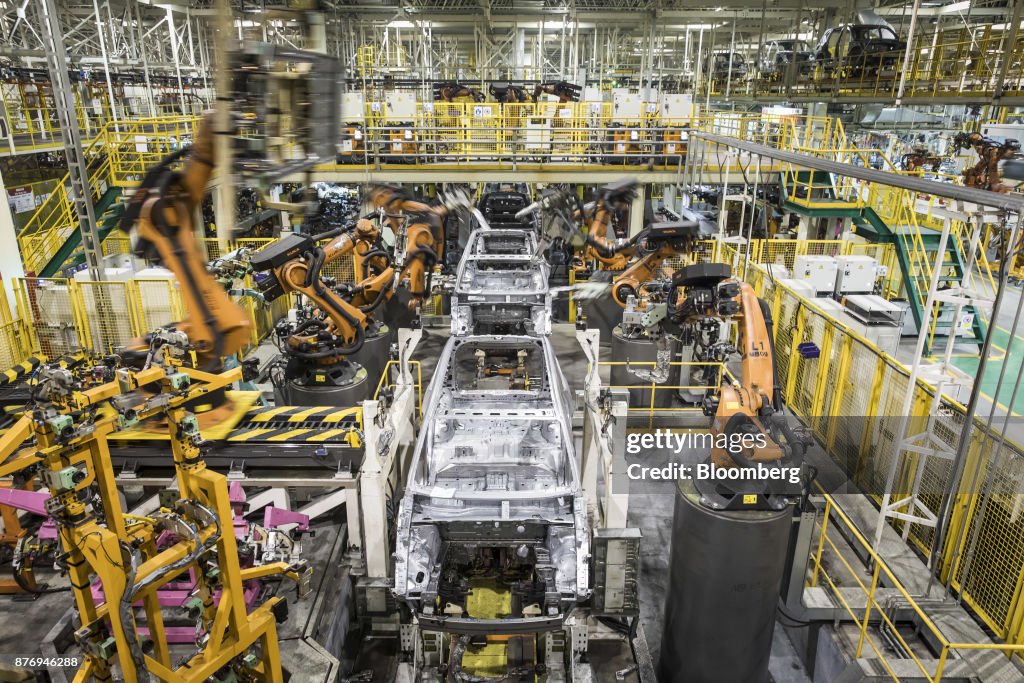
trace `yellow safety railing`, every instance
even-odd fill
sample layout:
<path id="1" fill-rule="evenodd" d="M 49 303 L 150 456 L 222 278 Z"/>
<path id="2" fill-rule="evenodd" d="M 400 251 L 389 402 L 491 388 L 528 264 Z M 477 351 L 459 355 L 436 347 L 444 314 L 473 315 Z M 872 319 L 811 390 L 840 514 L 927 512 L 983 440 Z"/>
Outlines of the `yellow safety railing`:
<path id="1" fill-rule="evenodd" d="M 697 129 L 738 137 L 776 146 L 788 146 L 791 129 L 786 118 L 764 114 L 663 115 L 656 110 L 625 116 L 617 113 L 611 102 L 592 102 L 504 104 L 493 102 L 416 102 L 400 108 L 390 107 L 387 101 L 371 101 L 359 115 L 347 115 L 347 124 L 360 126 L 359 153 L 341 154 L 341 164 L 456 165 L 485 162 L 522 165 L 551 164 L 582 166 L 650 165 L 662 168 L 680 168 L 688 145 L 688 130 Z M 739 170 L 742 166 L 734 159 L 717 167 Z M 705 167 L 716 167 L 713 159 L 705 159 Z"/>
<path id="2" fill-rule="evenodd" d="M 791 73 L 759 69 L 751 59 L 745 76 L 709 78 L 707 73 L 697 74 L 693 88 L 695 99 L 702 100 L 705 95 L 739 97 L 791 93 L 826 97 L 855 96 L 894 99 L 904 74 L 904 96 L 923 98 L 961 97 L 966 95 L 981 96 L 988 100 L 995 96 L 1001 70 L 1007 72 L 1001 84 L 1005 93 L 1018 94 L 1024 90 L 1024 49 L 1019 41 L 1010 41 L 1008 17 L 999 17 L 994 24 L 979 24 L 985 17 L 972 16 L 970 23 L 918 25 L 909 62 L 905 68 L 905 53 L 899 50 L 886 54 L 882 61 L 875 55 L 861 57 L 844 55 L 830 65 L 819 60 L 808 64 L 797 64 Z M 378 43 L 361 45 L 356 51 L 356 65 L 361 77 L 376 80 L 365 84 L 363 91 L 368 100 L 380 92 L 380 80 L 388 77 L 390 68 L 402 65 L 406 57 L 391 44 Z M 623 62 L 614 72 L 618 77 L 639 79 L 641 65 L 638 57 L 636 62 Z M 473 79 L 507 79 L 509 75 L 504 68 L 494 67 L 474 74 Z M 441 72 L 433 75 L 438 79 L 459 78 L 461 74 Z M 520 77 L 529 80 L 541 78 L 531 68 Z M 605 80 L 604 89 L 610 89 L 610 80 Z"/>
<path id="3" fill-rule="evenodd" d="M 700 405 L 684 406 L 675 406 L 670 398 L 666 407 L 658 407 L 659 397 L 665 396 L 665 392 L 674 393 L 680 390 L 702 395 L 709 390 L 716 390 L 720 385 L 725 366 L 719 362 L 671 361 L 668 366 L 676 370 L 675 375 L 681 379 L 684 372 L 691 378 L 699 372 L 714 370 L 714 378 L 706 382 L 694 384 L 673 384 L 637 381 L 626 384 L 604 383 L 605 388 L 628 390 L 631 398 L 628 408 L 628 416 L 646 416 L 648 420 L 648 428 L 653 427 L 656 417 L 685 413 L 702 412 Z M 597 366 L 606 368 L 625 367 L 653 368 L 657 361 L 599 361 Z M 634 404 L 633 397 L 642 399 Z M 674 376 L 670 369 L 670 377 Z"/>
<path id="4" fill-rule="evenodd" d="M 111 106 L 108 89 L 105 83 L 86 80 L 72 84 L 77 120 L 83 142 L 87 143 L 103 133 L 112 123 L 124 123 L 123 119 L 131 117 L 197 117 L 214 101 L 209 88 L 187 84 L 182 88 L 155 83 L 150 87 L 140 84 L 115 84 L 113 88 L 116 106 Z M 0 120 L 0 153 L 20 153 L 56 149 L 61 146 L 61 134 L 54 95 L 48 79 L 13 74 L 0 84 L 0 109 L 6 113 Z"/>
<path id="5" fill-rule="evenodd" d="M 0 369 L 5 370 L 27 358 L 31 353 L 31 345 L 28 339 L 27 333 L 21 320 L 11 320 L 0 323 Z"/>
<path id="6" fill-rule="evenodd" d="M 163 118 L 108 122 L 98 129 L 95 136 L 83 151 L 88 167 L 91 198 L 94 202 L 112 186 L 133 187 L 139 182 L 147 170 L 179 147 L 190 143 L 197 119 L 190 117 L 169 117 Z M 65 175 L 47 198 L 30 217 L 19 233 L 19 243 L 27 272 L 38 273 L 60 249 L 71 235 L 79 229 L 78 218 L 69 193 L 69 176 Z M 111 252 L 105 246 L 104 253 L 127 253 L 123 245 L 110 245 Z"/>
<path id="7" fill-rule="evenodd" d="M 395 360 L 389 360 L 386 365 L 379 381 L 373 395 L 373 400 L 379 400 L 382 390 L 393 388 L 398 385 L 397 380 L 401 372 L 401 361 Z M 411 369 L 414 365 L 416 375 L 415 380 L 417 395 L 416 409 L 421 416 L 423 412 L 423 392 L 422 369 L 421 361 L 413 360 L 409 360 L 408 363 Z"/>
<path id="8" fill-rule="evenodd" d="M 183 319 L 186 314 L 176 280 L 135 278 L 135 279 L 99 282 L 56 278 L 16 278 L 16 289 L 19 317 L 27 333 L 28 347 L 41 350 L 47 357 L 59 357 L 82 349 L 106 354 L 155 329 Z M 287 314 L 290 299 L 283 297 L 269 305 L 262 304 L 249 296 L 239 296 L 234 299 L 249 315 L 253 322 L 252 338 L 243 351 L 254 348 L 273 331 L 276 322 Z"/>
<path id="9" fill-rule="evenodd" d="M 32 345 L 28 333 L 21 319 L 13 317 L 3 284 L 0 278 L 0 371 L 8 369 L 29 356 L 32 350 Z"/>
<path id="10" fill-rule="evenodd" d="M 78 227 L 78 218 L 70 196 L 70 176 L 66 174 L 58 183 L 47 199 L 40 204 L 19 233 L 18 239 L 26 272 L 38 273 Z M 93 202 L 109 187 L 110 165 L 105 132 L 101 131 L 83 151 L 90 175 L 88 183 Z"/>
<path id="11" fill-rule="evenodd" d="M 891 649 L 877 640 L 873 631 L 884 626 L 889 636 L 896 639 L 906 657 L 913 661 L 923 677 L 932 683 L 939 683 L 943 678 L 951 653 L 966 650 L 988 650 L 1008 655 L 1024 653 L 1024 644 L 978 643 L 964 643 L 949 639 L 928 615 L 895 574 L 884 558 L 877 554 L 862 532 L 830 495 L 824 493 L 824 509 L 819 528 L 818 538 L 811 564 L 813 569 L 807 585 L 827 587 L 830 595 L 844 610 L 860 631 L 854 655 L 857 659 L 866 657 L 868 648 L 890 677 L 898 681 L 901 677 L 893 670 Z M 903 599 L 906 608 L 911 609 L 925 639 L 930 637 L 940 650 L 935 661 L 922 659 L 897 626 L 887 606 L 878 600 L 878 591 L 883 585 L 889 591 L 895 590 Z M 854 565 L 847 559 L 848 547 L 871 569 L 870 582 L 862 579 L 863 567 Z M 858 587 L 866 604 L 866 608 L 851 605 L 854 601 L 848 591 Z"/>
<path id="12" fill-rule="evenodd" d="M 910 369 L 823 310 L 814 299 L 803 298 L 756 265 L 747 270 L 746 278 L 769 304 L 773 314 L 777 372 L 788 409 L 801 418 L 854 484 L 877 499 L 887 483 L 888 470 L 897 448 L 893 440 L 898 430 Z M 988 628 L 1007 643 L 1024 644 L 1024 553 L 1024 517 L 1016 484 L 1024 464 L 1024 447 L 1011 439 L 1001 440 L 992 426 L 977 418 L 973 425 L 964 474 L 956 486 L 951 528 L 966 528 L 964 535 L 950 534 L 941 556 L 940 579 L 947 579 Z M 933 437 L 954 452 L 966 421 L 966 408 L 948 394 L 940 397 L 940 410 L 932 414 L 934 387 L 919 379 L 913 395 L 910 430 L 922 430 L 928 425 Z M 922 464 L 919 483 L 922 501 L 936 511 L 950 471 L 948 461 L 931 457 Z M 919 455 L 906 451 L 894 492 L 913 491 Z M 909 541 L 924 554 L 930 551 L 933 529 L 913 523 L 909 530 Z M 804 342 L 814 343 L 821 351 L 817 358 L 804 358 L 797 349 Z M 904 523 L 897 520 L 893 524 L 901 531 Z M 971 546 L 971 537 L 977 532 L 977 541 Z M 969 572 L 966 557 L 972 558 Z"/>
<path id="13" fill-rule="evenodd" d="M 61 134 L 54 96 L 49 81 L 45 79 L 39 80 L 29 77 L 18 78 L 12 77 L 0 83 L 0 107 L 6 114 L 0 121 L 0 152 L 21 153 L 58 148 L 61 144 Z M 112 119 L 109 98 L 105 88 L 94 82 L 86 82 L 74 84 L 73 91 L 77 121 L 83 140 L 90 140 L 101 131 L 105 123 Z"/>
<path id="14" fill-rule="evenodd" d="M 733 94 L 775 94 L 783 92 L 837 96 L 873 96 L 881 98 L 895 98 L 903 75 L 904 97 L 947 97 L 996 93 L 1001 68 L 1006 61 L 1006 75 L 1002 83 L 1003 92 L 1021 93 L 1022 85 L 1022 46 L 1016 42 L 1011 46 L 1005 25 L 975 26 L 950 29 L 936 26 L 932 30 L 918 31 L 908 66 L 904 68 L 905 55 L 901 50 L 887 54 L 880 65 L 877 56 L 844 56 L 833 64 L 816 61 L 810 74 L 800 74 L 790 83 L 770 72 L 760 76 L 752 68 L 748 81 L 732 83 Z"/>
<path id="15" fill-rule="evenodd" d="M 120 187 L 133 187 L 139 183 L 147 171 L 162 161 L 165 157 L 190 143 L 199 120 L 191 115 L 170 117 L 146 118 L 124 121 L 113 121 L 106 126 L 105 136 L 110 163 L 109 182 Z"/>

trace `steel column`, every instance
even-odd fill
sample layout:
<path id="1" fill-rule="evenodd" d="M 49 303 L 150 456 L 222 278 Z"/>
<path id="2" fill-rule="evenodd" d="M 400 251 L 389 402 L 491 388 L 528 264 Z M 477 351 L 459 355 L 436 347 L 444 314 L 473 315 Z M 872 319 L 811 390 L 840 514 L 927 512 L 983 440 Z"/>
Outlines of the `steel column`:
<path id="1" fill-rule="evenodd" d="M 50 76 L 70 179 L 70 197 L 78 219 L 86 263 L 92 280 L 103 280 L 103 270 L 101 266 L 102 249 L 96 226 L 96 221 L 89 182 L 88 171 L 84 158 L 81 136 L 76 114 L 77 110 L 67 70 L 68 59 L 65 49 L 55 0 L 41 0 L 43 32 L 47 43 L 46 48 L 47 64 Z"/>

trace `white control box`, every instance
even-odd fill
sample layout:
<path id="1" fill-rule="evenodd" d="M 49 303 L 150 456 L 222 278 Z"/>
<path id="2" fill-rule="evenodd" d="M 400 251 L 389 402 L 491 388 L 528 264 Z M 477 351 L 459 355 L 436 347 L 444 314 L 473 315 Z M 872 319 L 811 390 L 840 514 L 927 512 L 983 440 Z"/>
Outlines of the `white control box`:
<path id="1" fill-rule="evenodd" d="M 360 123 L 364 121 L 365 117 L 365 100 L 363 92 L 346 92 L 342 94 L 341 105 L 341 123 Z"/>
<path id="2" fill-rule="evenodd" d="M 826 294 L 834 291 L 838 269 L 838 262 L 834 257 L 819 255 L 804 255 L 795 257 L 793 279 L 807 281 L 814 289 L 817 294 Z"/>
<path id="3" fill-rule="evenodd" d="M 801 297 L 808 299 L 813 299 L 817 296 L 812 286 L 808 281 L 789 278 L 784 278 L 776 277 L 775 280 L 780 285 L 788 288 Z"/>
<path id="4" fill-rule="evenodd" d="M 669 93 L 663 93 L 660 99 L 660 117 L 663 119 L 689 119 L 693 114 L 693 106 L 692 95 L 687 94 Z"/>
<path id="5" fill-rule="evenodd" d="M 615 93 L 613 102 L 612 120 L 617 122 L 634 121 L 641 118 L 643 111 L 643 101 L 639 94 L 626 92 L 624 93 Z"/>
<path id="6" fill-rule="evenodd" d="M 390 91 L 385 94 L 385 110 L 386 120 L 390 122 L 402 122 L 415 121 L 417 113 L 417 109 L 416 96 L 414 92 L 404 91 Z"/>
<path id="7" fill-rule="evenodd" d="M 843 255 L 836 258 L 838 266 L 834 292 L 839 295 L 852 294 L 869 294 L 873 292 L 878 273 L 877 261 L 872 257 L 865 255 Z"/>

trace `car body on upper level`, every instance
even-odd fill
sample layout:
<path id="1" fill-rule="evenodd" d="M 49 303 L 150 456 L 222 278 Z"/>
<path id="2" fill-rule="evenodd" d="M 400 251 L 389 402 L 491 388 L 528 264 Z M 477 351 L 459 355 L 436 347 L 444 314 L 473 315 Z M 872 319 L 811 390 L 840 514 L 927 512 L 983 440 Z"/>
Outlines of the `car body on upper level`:
<path id="1" fill-rule="evenodd" d="M 761 76 L 773 80 L 784 80 L 792 63 L 796 78 L 808 78 L 813 74 L 812 51 L 809 45 L 803 40 L 785 39 L 769 41 L 762 52 L 761 57 Z"/>
<path id="2" fill-rule="evenodd" d="M 814 50 L 813 63 L 819 70 L 819 76 L 828 78 L 861 77 L 875 77 L 890 78 L 896 75 L 907 46 L 891 27 L 883 24 L 844 24 L 825 31 Z"/>
<path id="3" fill-rule="evenodd" d="M 741 54 L 734 52 L 713 52 L 708 57 L 706 71 L 713 80 L 720 81 L 730 80 L 735 81 L 740 81 L 747 77 L 748 69 L 746 61 Z"/>

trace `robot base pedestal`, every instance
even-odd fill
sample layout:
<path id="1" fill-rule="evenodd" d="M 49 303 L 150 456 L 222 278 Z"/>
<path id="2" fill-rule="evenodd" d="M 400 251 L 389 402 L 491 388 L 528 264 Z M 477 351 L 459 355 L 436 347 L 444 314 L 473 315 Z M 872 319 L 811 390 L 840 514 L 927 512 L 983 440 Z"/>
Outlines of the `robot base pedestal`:
<path id="1" fill-rule="evenodd" d="M 352 407 L 369 397 L 370 385 L 366 369 L 350 361 L 344 367 L 326 368 L 320 371 L 311 372 L 304 377 L 289 379 L 285 382 L 281 396 L 275 396 L 279 405 L 308 406 L 327 406 Z"/>
<path id="2" fill-rule="evenodd" d="M 611 343 L 611 360 L 624 363 L 628 359 L 637 370 L 650 371 L 654 369 L 653 363 L 657 361 L 657 346 L 654 340 L 645 337 L 636 339 L 628 338 L 623 335 L 621 327 L 616 326 L 612 332 Z M 613 386 L 630 386 L 651 385 L 649 381 L 642 380 L 625 365 L 612 365 L 609 382 Z M 629 402 L 631 410 L 648 409 L 652 407 L 652 390 L 648 386 L 644 388 L 629 388 Z M 653 392 L 653 406 L 654 410 L 672 408 L 675 390 L 661 387 Z M 663 384 L 668 387 L 684 383 L 677 381 L 678 367 L 670 367 L 669 377 Z M 678 354 L 678 342 L 672 341 L 671 350 L 673 360 Z M 642 418 L 647 419 L 646 413 Z"/>
<path id="3" fill-rule="evenodd" d="M 769 679 L 768 667 L 777 606 L 788 552 L 792 515 L 790 506 L 780 511 L 752 511 L 718 512 L 703 506 L 691 480 L 684 479 L 677 485 L 670 557 L 669 593 L 666 599 L 664 628 L 659 667 L 659 680 L 665 683 L 709 683 L 723 681 L 766 683 Z"/>

